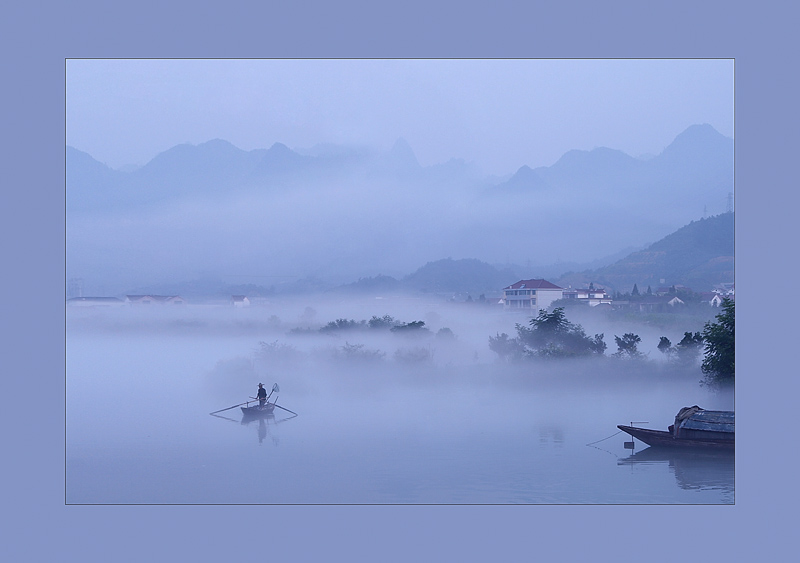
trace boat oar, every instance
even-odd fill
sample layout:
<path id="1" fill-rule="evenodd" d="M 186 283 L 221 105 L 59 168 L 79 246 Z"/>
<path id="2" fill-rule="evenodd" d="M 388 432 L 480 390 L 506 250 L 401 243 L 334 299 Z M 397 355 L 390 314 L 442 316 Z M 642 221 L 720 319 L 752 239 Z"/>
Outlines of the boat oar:
<path id="1" fill-rule="evenodd" d="M 281 405 L 274 404 L 275 407 L 280 408 L 295 415 L 295 416 L 299 416 L 295 412 L 280 406 Z"/>
<path id="2" fill-rule="evenodd" d="M 247 402 L 243 403 L 241 403 L 233 406 L 215 411 L 209 414 L 213 415 L 214 414 L 228 410 L 235 408 L 239 406 L 247 404 Z"/>

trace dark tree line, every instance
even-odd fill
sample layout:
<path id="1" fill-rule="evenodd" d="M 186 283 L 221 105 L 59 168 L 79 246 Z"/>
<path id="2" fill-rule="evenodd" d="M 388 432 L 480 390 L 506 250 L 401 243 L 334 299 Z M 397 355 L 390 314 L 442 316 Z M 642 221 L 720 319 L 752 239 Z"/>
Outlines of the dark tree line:
<path id="1" fill-rule="evenodd" d="M 424 321 L 413 321 L 406 323 L 398 320 L 389 315 L 385 315 L 382 317 L 373 316 L 369 321 L 364 320 L 358 321 L 343 318 L 337 319 L 328 323 L 319 329 L 319 333 L 334 333 L 346 331 L 363 330 L 387 330 L 394 333 L 415 334 L 430 333 L 430 330 L 426 327 Z M 446 336 L 452 336 L 452 331 L 448 328 L 444 328 L 438 331 Z"/>
<path id="2" fill-rule="evenodd" d="M 696 365 L 697 360 L 702 350 L 704 338 L 700 332 L 685 332 L 682 340 L 673 346 L 670 340 L 666 337 L 662 336 L 658 345 L 658 350 L 665 354 L 671 360 L 683 366 L 687 366 Z"/>
<path id="3" fill-rule="evenodd" d="M 531 319 L 528 327 L 516 323 L 517 337 L 512 339 L 505 333 L 489 338 L 489 348 L 505 360 L 515 360 L 526 356 L 547 357 L 578 357 L 604 353 L 606 348 L 603 334 L 595 334 L 592 338 L 587 335 L 581 325 L 572 323 L 566 319 L 563 307 L 556 307 L 551 314 L 542 309 L 536 318 Z"/>
<path id="4" fill-rule="evenodd" d="M 489 348 L 505 361 L 513 361 L 528 357 L 553 358 L 584 357 L 595 355 L 603 356 L 607 347 L 602 333 L 589 337 L 582 327 L 567 320 L 563 307 L 557 307 L 550 313 L 540 309 L 538 316 L 530 320 L 527 326 L 516 324 L 516 338 L 504 333 L 489 338 Z M 734 302 L 726 297 L 721 306 L 722 312 L 716 316 L 716 322 L 707 322 L 702 332 L 685 332 L 683 337 L 675 346 L 665 335 L 660 338 L 658 349 L 679 366 L 687 367 L 696 366 L 700 355 L 704 352 L 701 369 L 710 383 L 731 383 L 734 379 L 734 345 L 735 341 L 734 326 Z M 612 355 L 617 358 L 638 359 L 645 357 L 637 348 L 642 339 L 634 333 L 626 333 L 621 336 L 614 336 L 618 351 Z"/>

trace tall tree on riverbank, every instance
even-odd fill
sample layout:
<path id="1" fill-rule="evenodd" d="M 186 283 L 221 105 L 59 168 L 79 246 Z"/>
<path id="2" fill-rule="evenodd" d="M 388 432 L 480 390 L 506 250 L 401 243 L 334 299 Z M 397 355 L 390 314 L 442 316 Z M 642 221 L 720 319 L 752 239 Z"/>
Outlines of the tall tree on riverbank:
<path id="1" fill-rule="evenodd" d="M 637 344 L 641 342 L 641 338 L 637 335 L 633 333 L 625 333 L 621 338 L 615 335 L 615 341 L 619 350 L 613 355 L 619 358 L 641 358 L 644 356 L 637 348 Z"/>
<path id="2" fill-rule="evenodd" d="M 721 305 L 722 312 L 716 316 L 716 322 L 706 322 L 702 334 L 705 345 L 705 355 L 701 368 L 710 383 L 725 384 L 734 382 L 735 364 L 735 304 L 732 299 L 724 298 Z"/>
<path id="3" fill-rule="evenodd" d="M 697 361 L 703 346 L 703 337 L 701 333 L 697 332 L 685 332 L 683 338 L 675 347 L 675 351 L 678 362 L 686 366 L 696 366 Z"/>
<path id="4" fill-rule="evenodd" d="M 550 314 L 545 310 L 540 310 L 538 316 L 530 320 L 530 328 L 517 324 L 518 341 L 525 347 L 527 355 L 542 357 L 572 357 L 585 356 L 593 354 L 603 355 L 606 348 L 603 334 L 595 334 L 593 338 L 588 336 L 580 324 L 573 324 L 566 319 L 563 307 L 557 307 Z"/>

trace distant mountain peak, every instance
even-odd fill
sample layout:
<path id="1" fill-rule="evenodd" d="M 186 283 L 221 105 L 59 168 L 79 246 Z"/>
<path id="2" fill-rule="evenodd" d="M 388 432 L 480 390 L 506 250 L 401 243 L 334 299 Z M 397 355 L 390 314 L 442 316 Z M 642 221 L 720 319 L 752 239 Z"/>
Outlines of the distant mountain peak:
<path id="1" fill-rule="evenodd" d="M 281 142 L 275 142 L 269 149 L 265 151 L 261 157 L 257 169 L 260 173 L 269 172 L 278 172 L 283 174 L 295 172 L 299 172 L 304 163 L 314 161 L 314 157 L 305 157 L 294 151 Z"/>
<path id="2" fill-rule="evenodd" d="M 395 162 L 410 166 L 419 167 L 419 163 L 409 143 L 404 138 L 399 137 L 395 142 L 389 153 L 390 158 Z"/>
<path id="3" fill-rule="evenodd" d="M 543 189 L 547 187 L 546 183 L 538 173 L 533 169 L 526 165 L 522 165 L 517 171 L 505 184 L 505 187 L 510 188 L 532 190 Z"/>
<path id="4" fill-rule="evenodd" d="M 552 167 L 570 166 L 579 163 L 603 163 L 611 161 L 620 162 L 626 162 L 634 160 L 631 156 L 618 149 L 613 149 L 606 147 L 596 147 L 591 150 L 587 150 L 573 149 L 566 152 L 562 156 Z"/>
<path id="5" fill-rule="evenodd" d="M 226 140 L 218 138 L 213 139 L 197 145 L 198 147 L 211 148 L 218 149 L 216 148 L 235 149 L 239 149 L 234 145 Z"/>
<path id="6" fill-rule="evenodd" d="M 724 136 L 716 130 L 713 126 L 707 123 L 702 124 L 694 124 L 688 127 L 675 138 L 677 139 L 683 136 Z"/>
<path id="7" fill-rule="evenodd" d="M 276 142 L 268 149 L 270 152 L 281 153 L 290 153 L 294 152 L 289 147 L 284 144 L 280 142 Z"/>
<path id="8" fill-rule="evenodd" d="M 692 125 L 676 136 L 672 143 L 665 148 L 663 152 L 666 153 L 695 150 L 696 147 L 722 146 L 732 143 L 732 139 L 721 134 L 712 126 L 706 123 Z"/>

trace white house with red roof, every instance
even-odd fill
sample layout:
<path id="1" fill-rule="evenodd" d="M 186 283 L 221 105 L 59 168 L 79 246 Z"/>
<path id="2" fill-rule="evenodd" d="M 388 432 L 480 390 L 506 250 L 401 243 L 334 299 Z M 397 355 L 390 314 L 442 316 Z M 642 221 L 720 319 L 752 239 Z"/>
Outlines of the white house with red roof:
<path id="1" fill-rule="evenodd" d="M 503 289 L 503 297 L 502 302 L 505 310 L 519 310 L 535 312 L 541 309 L 546 309 L 555 301 L 563 298 L 563 288 L 543 279 L 532 279 L 528 280 L 521 280 Z"/>

